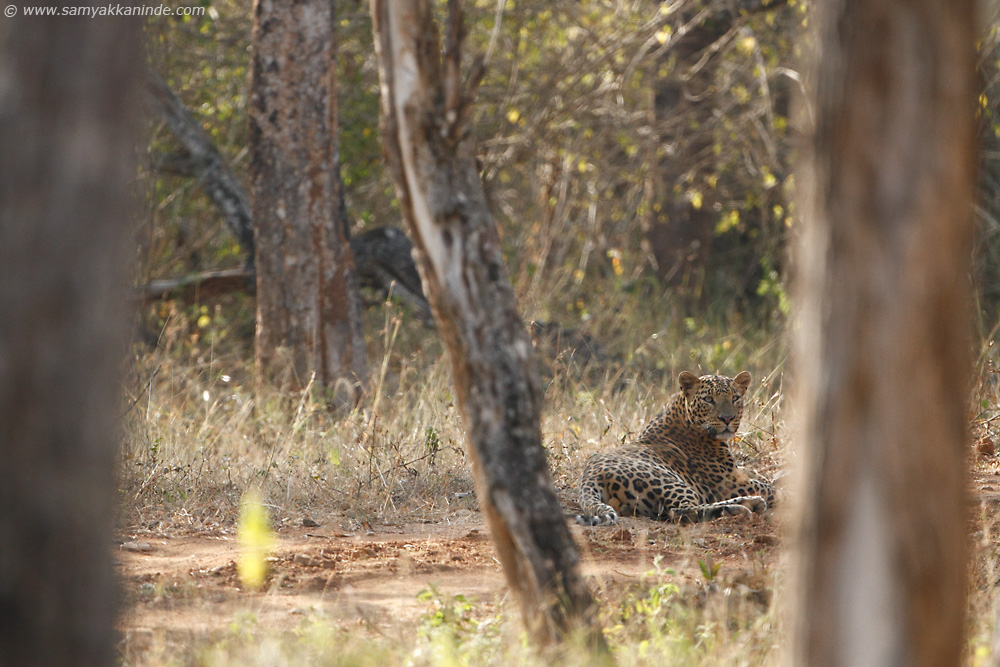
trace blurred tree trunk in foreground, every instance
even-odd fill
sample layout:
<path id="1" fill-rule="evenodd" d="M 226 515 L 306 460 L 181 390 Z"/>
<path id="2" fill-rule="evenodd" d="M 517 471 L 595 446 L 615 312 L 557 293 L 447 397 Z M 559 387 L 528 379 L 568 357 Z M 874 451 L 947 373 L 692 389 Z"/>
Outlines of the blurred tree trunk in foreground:
<path id="1" fill-rule="evenodd" d="M 475 66 L 468 83 L 462 83 L 460 62 L 463 28 L 457 1 L 450 1 L 448 37 L 443 56 L 429 1 L 373 0 L 371 5 L 382 87 L 382 142 L 404 215 L 413 233 L 423 284 L 447 346 L 477 484 L 477 494 L 508 583 L 519 600 L 525 622 L 535 642 L 546 645 L 573 632 L 582 632 L 594 647 L 603 647 L 603 638 L 595 617 L 594 603 L 578 569 L 579 557 L 555 494 L 541 442 L 540 417 L 542 395 L 532 358 L 532 347 L 522 323 L 502 259 L 497 229 L 487 205 L 467 132 L 467 113 L 482 70 Z"/>
<path id="2" fill-rule="evenodd" d="M 137 91 L 141 66 L 137 25 L 132 18 L 31 18 L 20 16 L 0 21 L 0 257 L 0 457 L 4 471 L 0 491 L 0 661 L 5 665 L 114 665 L 114 624 L 117 594 L 110 550 L 115 502 L 113 470 L 118 441 L 115 424 L 120 404 L 120 369 L 123 358 L 127 273 L 124 269 L 131 232 L 129 184 L 135 179 L 133 112 L 139 105 Z"/>
<path id="3" fill-rule="evenodd" d="M 353 407 L 363 391 L 367 376 L 361 312 L 361 300 L 350 247 L 339 164 L 334 14 L 333 3 L 326 0 L 258 0 L 254 9 L 252 71 L 250 106 L 251 199 L 257 271 L 257 311 L 256 354 L 258 374 L 274 379 L 290 369 L 294 385 L 304 386 L 315 371 L 317 384 L 328 392 L 328 400 L 340 407 Z"/>
<path id="4" fill-rule="evenodd" d="M 798 266 L 802 324 L 797 347 L 800 416 L 803 420 L 796 573 L 789 587 L 795 597 L 791 619 L 793 639 L 789 665 L 960 665 L 966 608 L 967 536 L 965 494 L 968 390 L 971 372 L 969 310 L 971 216 L 975 163 L 975 3 L 971 0 L 844 0 L 823 3 L 819 8 L 819 52 L 813 155 L 803 176 L 806 225 Z"/>

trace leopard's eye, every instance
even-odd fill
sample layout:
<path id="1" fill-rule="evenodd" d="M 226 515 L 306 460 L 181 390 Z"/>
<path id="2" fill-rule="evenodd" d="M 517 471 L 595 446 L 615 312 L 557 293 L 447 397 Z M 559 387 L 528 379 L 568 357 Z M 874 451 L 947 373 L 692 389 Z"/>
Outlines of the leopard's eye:
<path id="1" fill-rule="evenodd" d="M 738 394 L 734 394 L 733 398 L 733 402 L 736 403 L 740 402 L 741 398 L 742 397 Z"/>
<path id="2" fill-rule="evenodd" d="M 711 396 L 706 396 L 704 399 L 707 404 L 711 405 L 715 405 L 715 399 Z"/>

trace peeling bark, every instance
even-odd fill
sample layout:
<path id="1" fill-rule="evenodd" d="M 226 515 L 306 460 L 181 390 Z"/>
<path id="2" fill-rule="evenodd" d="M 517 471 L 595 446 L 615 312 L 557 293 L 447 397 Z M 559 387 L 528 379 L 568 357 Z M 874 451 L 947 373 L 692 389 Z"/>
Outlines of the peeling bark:
<path id="1" fill-rule="evenodd" d="M 813 154 L 803 177 L 806 224 L 799 256 L 801 324 L 797 342 L 798 405 L 802 422 L 797 528 L 797 565 L 793 579 L 793 644 L 787 662 L 793 665 L 954 665 L 962 663 L 967 565 L 966 503 L 967 401 L 971 373 L 969 276 L 975 153 L 975 3 L 971 0 L 940 3 L 935 0 L 848 0 L 827 3 L 820 12 L 820 49 Z"/>
<path id="2" fill-rule="evenodd" d="M 517 596 L 530 634 L 541 644 L 553 642 L 572 632 L 582 632 L 595 647 L 604 647 L 592 599 L 578 571 L 579 557 L 556 497 L 541 442 L 539 422 L 542 398 L 530 341 L 522 323 L 502 259 L 498 235 L 478 175 L 470 141 L 466 140 L 467 113 L 481 70 L 474 66 L 468 83 L 460 80 L 460 54 L 463 30 L 457 1 L 449 2 L 449 31 L 443 57 L 429 1 L 372 0 L 372 12 L 382 85 L 382 140 L 405 218 L 412 231 L 422 280 L 448 351 L 458 400 L 467 432 L 467 449 L 473 464 L 478 497 L 509 585 Z"/>
<path id="3" fill-rule="evenodd" d="M 327 389 L 337 406 L 354 406 L 360 397 L 367 378 L 361 317 L 361 301 L 350 248 L 339 166 L 333 3 L 328 0 L 258 0 L 255 6 L 250 104 L 251 194 L 256 247 L 258 315 L 256 343 L 257 373 L 273 379 L 290 370 L 295 384 L 304 385 L 314 371 L 318 385 Z M 291 368 L 282 368 L 283 349 L 289 353 Z"/>

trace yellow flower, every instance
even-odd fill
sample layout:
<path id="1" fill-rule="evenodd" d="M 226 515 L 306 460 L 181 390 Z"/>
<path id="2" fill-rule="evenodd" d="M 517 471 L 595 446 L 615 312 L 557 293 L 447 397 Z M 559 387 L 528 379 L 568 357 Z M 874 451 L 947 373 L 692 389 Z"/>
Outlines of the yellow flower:
<path id="1" fill-rule="evenodd" d="M 255 490 L 251 490 L 244 494 L 238 524 L 238 539 L 241 547 L 237 568 L 238 573 L 245 586 L 252 589 L 260 589 L 266 580 L 267 570 L 267 557 L 273 547 L 274 539 L 267 510 L 260 499 L 259 493 Z"/>

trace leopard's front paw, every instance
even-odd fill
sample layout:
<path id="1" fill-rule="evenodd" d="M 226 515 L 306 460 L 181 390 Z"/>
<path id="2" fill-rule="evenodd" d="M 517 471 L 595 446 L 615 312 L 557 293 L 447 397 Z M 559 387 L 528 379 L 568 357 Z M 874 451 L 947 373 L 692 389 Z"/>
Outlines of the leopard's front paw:
<path id="1" fill-rule="evenodd" d="M 751 516 L 753 510 L 742 503 L 735 503 L 723 506 L 723 511 L 726 515 L 733 516 L 742 516 L 747 517 Z"/>
<path id="2" fill-rule="evenodd" d="M 618 514 L 614 509 L 607 505 L 602 505 L 595 508 L 594 514 L 580 514 L 575 517 L 578 524 L 586 526 L 597 526 L 612 525 L 616 523 L 618 519 Z"/>
<path id="3" fill-rule="evenodd" d="M 740 504 L 751 512 L 756 513 L 760 513 L 764 512 L 768 509 L 768 505 L 765 499 L 760 496 L 746 496 L 740 499 Z"/>

